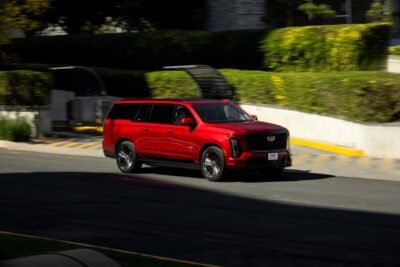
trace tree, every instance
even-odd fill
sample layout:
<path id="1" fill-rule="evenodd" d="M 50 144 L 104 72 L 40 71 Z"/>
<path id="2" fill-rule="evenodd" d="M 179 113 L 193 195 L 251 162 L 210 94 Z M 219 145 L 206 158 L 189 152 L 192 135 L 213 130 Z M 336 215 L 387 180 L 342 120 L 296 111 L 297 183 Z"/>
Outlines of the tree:
<path id="1" fill-rule="evenodd" d="M 370 8 L 367 12 L 367 19 L 371 22 L 386 22 L 390 20 L 390 12 L 388 7 L 388 3 L 385 1 L 383 1 L 383 3 L 380 1 L 374 1 L 371 6 Z"/>
<path id="2" fill-rule="evenodd" d="M 104 0 L 53 0 L 53 5 L 46 16 L 45 21 L 50 24 L 60 24 L 69 33 L 77 33 L 88 30 L 93 32 L 106 22 L 106 17 L 111 17 L 117 26 L 134 30 L 148 29 L 149 25 L 154 26 L 158 29 L 204 29 L 206 24 L 205 21 L 205 0 Z"/>
<path id="3" fill-rule="evenodd" d="M 38 28 L 41 24 L 38 19 L 41 17 L 50 6 L 50 0 L 0 0 L 0 44 L 7 42 L 10 29 L 15 28 L 20 28 L 28 33 Z"/>
<path id="4" fill-rule="evenodd" d="M 300 5 L 299 5 L 298 9 L 308 15 L 309 19 L 310 22 L 313 23 L 315 18 L 326 18 L 333 17 L 336 15 L 336 11 L 332 10 L 330 5 L 324 4 L 315 4 L 311 2 L 307 2 Z"/>

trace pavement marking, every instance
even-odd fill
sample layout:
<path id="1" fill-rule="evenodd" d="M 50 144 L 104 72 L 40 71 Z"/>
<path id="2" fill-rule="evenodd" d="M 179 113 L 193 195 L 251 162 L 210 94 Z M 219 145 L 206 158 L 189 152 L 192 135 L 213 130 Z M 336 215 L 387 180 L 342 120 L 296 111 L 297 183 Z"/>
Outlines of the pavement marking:
<path id="1" fill-rule="evenodd" d="M 88 143 L 81 143 L 73 148 L 86 149 L 90 149 L 96 147 L 100 146 L 99 145 L 98 142 L 92 142 Z"/>
<path id="2" fill-rule="evenodd" d="M 61 141 L 50 143 L 47 145 L 54 147 L 63 147 L 68 144 L 71 143 L 71 140 L 64 140 L 66 141 Z"/>

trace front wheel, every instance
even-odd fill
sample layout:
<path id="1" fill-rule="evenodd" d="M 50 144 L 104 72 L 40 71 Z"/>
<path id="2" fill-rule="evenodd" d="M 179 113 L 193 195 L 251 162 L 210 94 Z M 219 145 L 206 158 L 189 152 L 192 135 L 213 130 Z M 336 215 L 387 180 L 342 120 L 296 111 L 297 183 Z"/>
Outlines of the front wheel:
<path id="1" fill-rule="evenodd" d="M 126 173 L 131 173 L 135 171 L 136 170 L 140 169 L 142 164 L 139 161 L 137 157 L 133 143 L 129 141 L 123 141 L 118 145 L 116 153 L 116 157 L 117 165 L 121 172 Z"/>
<path id="2" fill-rule="evenodd" d="M 221 181 L 224 177 L 226 172 L 225 169 L 225 161 L 223 151 L 219 148 L 215 146 L 211 146 L 206 149 L 205 150 L 202 155 L 201 160 L 201 171 L 204 177 L 210 181 Z"/>

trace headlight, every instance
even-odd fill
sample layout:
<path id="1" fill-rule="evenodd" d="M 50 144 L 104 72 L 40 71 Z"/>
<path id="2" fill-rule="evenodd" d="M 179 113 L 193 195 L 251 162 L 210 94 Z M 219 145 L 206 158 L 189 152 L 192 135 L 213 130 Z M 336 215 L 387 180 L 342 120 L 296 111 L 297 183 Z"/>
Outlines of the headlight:
<path id="1" fill-rule="evenodd" d="M 239 141 L 236 139 L 230 139 L 231 147 L 232 157 L 236 158 L 240 156 L 241 153 L 241 149 Z"/>

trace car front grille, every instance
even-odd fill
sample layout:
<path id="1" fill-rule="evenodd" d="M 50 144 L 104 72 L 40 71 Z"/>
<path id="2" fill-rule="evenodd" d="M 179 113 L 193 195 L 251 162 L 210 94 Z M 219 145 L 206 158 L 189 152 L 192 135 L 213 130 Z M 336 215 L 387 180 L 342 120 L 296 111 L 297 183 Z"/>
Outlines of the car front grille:
<path id="1" fill-rule="evenodd" d="M 260 151 L 273 150 L 286 149 L 287 145 L 287 133 L 279 133 L 275 134 L 249 134 L 247 137 L 250 148 L 253 151 Z M 273 141 L 271 140 L 274 139 Z"/>

